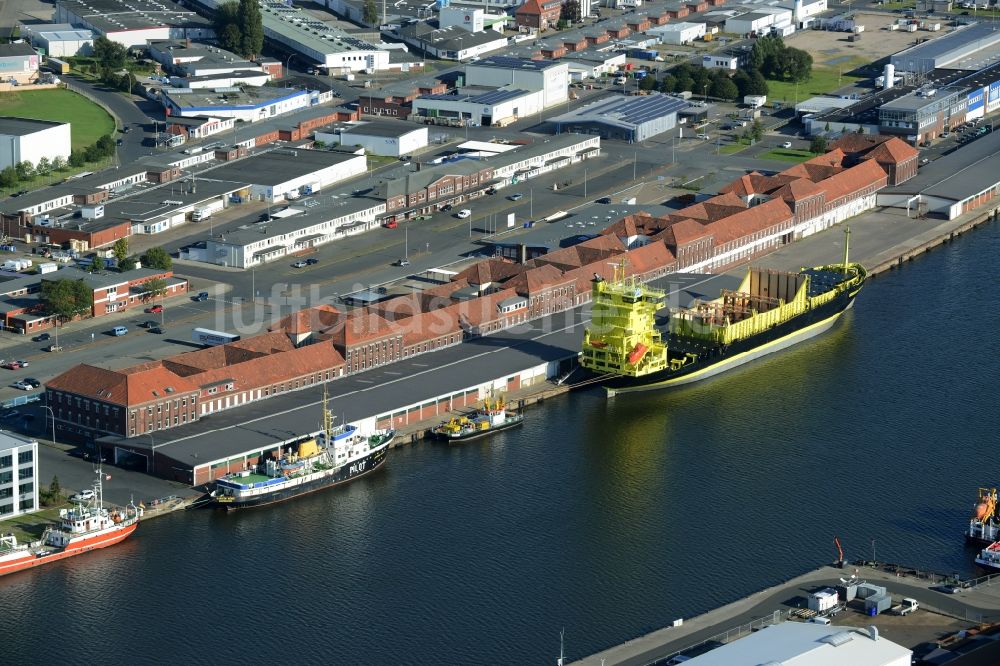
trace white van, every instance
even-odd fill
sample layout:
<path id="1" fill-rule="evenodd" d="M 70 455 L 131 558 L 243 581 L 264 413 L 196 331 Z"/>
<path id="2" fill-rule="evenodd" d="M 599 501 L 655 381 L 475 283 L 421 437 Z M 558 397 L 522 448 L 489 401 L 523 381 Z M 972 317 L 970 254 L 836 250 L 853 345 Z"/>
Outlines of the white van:
<path id="1" fill-rule="evenodd" d="M 811 623 L 823 625 L 830 625 L 831 621 L 829 618 L 816 616 L 809 619 L 808 622 Z"/>
<path id="2" fill-rule="evenodd" d="M 126 335 L 128 331 L 127 327 L 123 326 L 117 326 L 113 328 L 112 333 L 114 336 L 118 337 Z"/>

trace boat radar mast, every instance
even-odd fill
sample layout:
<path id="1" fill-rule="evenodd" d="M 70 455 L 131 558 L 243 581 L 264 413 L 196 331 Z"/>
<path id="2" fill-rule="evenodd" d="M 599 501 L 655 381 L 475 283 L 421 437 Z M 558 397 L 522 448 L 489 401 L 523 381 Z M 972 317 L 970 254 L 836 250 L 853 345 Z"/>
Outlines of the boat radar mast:
<path id="1" fill-rule="evenodd" d="M 844 232 L 845 236 L 845 246 L 843 266 L 843 270 L 844 274 L 847 274 L 849 267 L 849 247 L 850 237 L 851 231 L 849 226 L 845 226 Z"/>

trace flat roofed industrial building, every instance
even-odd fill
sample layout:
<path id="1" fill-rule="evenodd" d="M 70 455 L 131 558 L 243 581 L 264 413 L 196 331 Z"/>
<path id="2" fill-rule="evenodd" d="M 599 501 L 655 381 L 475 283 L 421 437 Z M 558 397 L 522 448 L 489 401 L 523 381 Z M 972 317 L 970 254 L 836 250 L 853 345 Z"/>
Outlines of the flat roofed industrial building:
<path id="1" fill-rule="evenodd" d="M 89 29 L 111 40 L 127 46 L 145 46 L 149 40 L 181 39 L 210 39 L 215 37 L 214 29 L 210 21 L 170 0 L 60 0 L 56 5 L 55 21 Z"/>
<path id="2" fill-rule="evenodd" d="M 784 666 L 843 666 L 848 663 L 854 666 L 910 666 L 912 651 L 878 635 L 878 630 L 872 627 L 866 630 L 799 622 L 785 622 L 770 626 L 684 662 L 689 666 L 759 666 L 769 664 L 780 664 Z"/>
<path id="3" fill-rule="evenodd" d="M 942 68 L 973 53 L 1000 44 L 1000 31 L 991 23 L 977 23 L 962 27 L 942 36 L 917 45 L 891 56 L 890 63 L 900 72 L 910 72 L 918 74 L 926 74 L 937 68 Z"/>
<path id="4" fill-rule="evenodd" d="M 20 84 L 34 82 L 38 75 L 40 57 L 30 45 L 26 43 L 0 44 L 0 76 L 5 81 L 13 80 Z"/>
<path id="5" fill-rule="evenodd" d="M 577 110 L 550 119 L 557 133 L 572 132 L 598 134 L 603 138 L 637 142 L 643 141 L 675 127 L 678 113 L 689 105 L 686 101 L 664 94 L 654 94 L 646 96 L 627 97 L 623 96 L 607 97 L 586 105 Z"/>
<path id="6" fill-rule="evenodd" d="M 351 177 L 365 172 L 367 168 L 367 157 L 348 153 L 295 148 L 297 149 L 280 149 L 252 156 L 235 163 L 222 166 L 207 173 L 205 177 L 215 180 L 250 183 L 251 196 L 260 200 L 273 201 L 298 198 L 300 194 L 314 194 L 322 189 Z"/>
<path id="7" fill-rule="evenodd" d="M 347 146 L 361 145 L 366 152 L 374 155 L 398 157 L 407 156 L 427 146 L 429 141 L 429 131 L 427 127 L 418 127 L 400 122 L 384 121 L 375 121 L 352 124 L 345 127 L 337 134 L 325 132 L 316 132 L 315 138 L 328 144 L 338 143 Z"/>
<path id="8" fill-rule="evenodd" d="M 58 157 L 68 159 L 71 149 L 71 129 L 69 123 L 56 122 L 24 118 L 7 117 L 0 119 L 0 169 L 15 165 L 20 162 L 27 161 L 36 166 L 43 157 L 51 161 Z"/>

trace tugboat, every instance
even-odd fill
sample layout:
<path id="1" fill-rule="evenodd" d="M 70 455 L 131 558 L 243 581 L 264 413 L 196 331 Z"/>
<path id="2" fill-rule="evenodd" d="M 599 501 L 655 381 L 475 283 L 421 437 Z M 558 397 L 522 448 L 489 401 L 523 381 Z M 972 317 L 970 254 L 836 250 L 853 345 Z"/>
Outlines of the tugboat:
<path id="1" fill-rule="evenodd" d="M 377 431 L 369 436 L 360 436 L 356 427 L 349 425 L 333 426 L 334 417 L 327 407 L 327 394 L 325 385 L 322 405 L 324 425 L 322 432 L 289 442 L 279 458 L 265 460 L 251 469 L 226 475 L 216 481 L 216 488 L 211 494 L 217 506 L 230 510 L 264 506 L 344 483 L 373 472 L 384 464 L 388 448 L 395 435 L 395 430 Z"/>
<path id="2" fill-rule="evenodd" d="M 995 573 L 1000 572 L 1000 540 L 985 547 L 975 559 L 975 564 L 991 573 Z"/>
<path id="3" fill-rule="evenodd" d="M 792 273 L 750 268 L 738 291 L 726 290 L 714 301 L 697 301 L 689 308 L 672 308 L 665 337 L 656 324 L 656 313 L 664 307 L 665 293 L 638 282 L 634 277 L 626 277 L 624 264 L 616 266 L 614 279 L 609 282 L 597 275 L 592 282 L 592 324 L 585 332 L 580 363 L 596 376 L 583 383 L 601 382 L 610 397 L 620 393 L 667 388 L 704 379 L 806 340 L 831 328 L 843 312 L 850 308 L 868 277 L 865 267 L 848 261 L 849 232 L 847 228 L 843 263 L 811 268 Z"/>
<path id="4" fill-rule="evenodd" d="M 523 424 L 523 415 L 516 411 L 508 410 L 504 399 L 501 395 L 498 399 L 485 398 L 482 408 L 476 410 L 472 416 L 461 416 L 455 417 L 435 427 L 431 431 L 436 438 L 453 443 L 462 442 L 483 437 L 490 434 Z"/>
<path id="5" fill-rule="evenodd" d="M 966 536 L 966 541 L 977 544 L 988 545 L 1000 540 L 1000 526 L 995 519 L 998 494 L 996 488 L 979 488 L 977 501 L 974 507 Z"/>
<path id="6" fill-rule="evenodd" d="M 98 467 L 93 498 L 87 502 L 79 501 L 73 508 L 60 510 L 60 519 L 57 526 L 46 529 L 40 541 L 20 545 L 13 534 L 0 535 L 0 575 L 13 573 L 120 543 L 135 531 L 144 510 L 131 503 L 122 510 L 105 507 L 103 501 L 102 483 L 103 471 Z"/>

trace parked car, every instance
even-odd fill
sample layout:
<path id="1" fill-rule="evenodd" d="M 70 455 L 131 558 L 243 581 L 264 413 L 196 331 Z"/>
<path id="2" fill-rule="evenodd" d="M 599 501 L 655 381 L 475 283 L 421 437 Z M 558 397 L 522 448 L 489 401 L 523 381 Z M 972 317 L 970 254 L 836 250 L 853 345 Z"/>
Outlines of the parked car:
<path id="1" fill-rule="evenodd" d="M 507 197 L 511 201 L 518 201 L 522 199 L 524 195 L 522 194 L 524 193 L 515 193 Z"/>
<path id="2" fill-rule="evenodd" d="M 34 342 L 42 342 L 50 340 L 51 338 L 50 334 L 46 333 L 43 333 L 31 339 Z"/>
<path id="3" fill-rule="evenodd" d="M 398 223 L 394 220 L 392 220 L 384 223 L 383 227 L 390 229 L 394 229 L 398 227 Z"/>
<path id="4" fill-rule="evenodd" d="M 402 267 L 409 266 L 410 262 L 406 259 L 399 259 L 393 264 L 396 266 Z"/>
<path id="5" fill-rule="evenodd" d="M 703 140 L 709 140 L 710 138 L 708 134 L 706 133 L 697 133 L 696 138 Z"/>
<path id="6" fill-rule="evenodd" d="M 126 335 L 128 332 L 128 328 L 124 326 L 117 326 L 112 329 L 111 334 L 116 337 L 120 337 Z"/>
<path id="7" fill-rule="evenodd" d="M 298 268 L 303 268 L 307 266 L 309 264 L 304 260 L 300 260 L 293 263 L 291 267 Z"/>
<path id="8" fill-rule="evenodd" d="M 442 206 L 440 210 L 445 211 L 450 211 L 454 208 L 452 204 L 444 204 L 446 205 Z"/>
<path id="9" fill-rule="evenodd" d="M 163 310 L 163 306 L 158 304 L 147 308 L 145 310 L 146 313 L 161 313 Z"/>
<path id="10" fill-rule="evenodd" d="M 28 391 L 33 389 L 34 387 L 30 384 L 24 381 L 25 380 L 21 380 L 14 383 L 13 387 L 18 389 Z"/>
<path id="11" fill-rule="evenodd" d="M 611 197 L 606 196 L 600 198 L 596 200 L 596 203 L 601 204 L 609 204 L 613 203 Z"/>
<path id="12" fill-rule="evenodd" d="M 32 386 L 32 388 L 38 388 L 41 386 L 41 382 L 38 379 L 30 377 L 26 377 L 20 380 Z"/>
<path id="13" fill-rule="evenodd" d="M 788 141 L 782 143 L 780 147 L 784 149 L 791 149 L 792 147 L 792 142 Z"/>
<path id="14" fill-rule="evenodd" d="M 473 212 L 469 209 L 461 209 L 456 215 L 457 218 L 464 219 L 470 217 Z"/>
<path id="15" fill-rule="evenodd" d="M 195 301 L 207 301 L 209 294 L 207 291 L 202 291 L 192 298 Z"/>
<path id="16" fill-rule="evenodd" d="M 158 322 L 151 320 L 147 320 L 140 325 L 143 327 L 149 329 L 158 326 Z"/>
<path id="17" fill-rule="evenodd" d="M 2 368 L 15 370 L 21 368 L 28 367 L 29 363 L 28 361 L 20 360 L 14 360 L 3 363 Z"/>
<path id="18" fill-rule="evenodd" d="M 319 263 L 319 260 L 315 258 L 310 258 L 306 260 L 306 264 L 309 265 L 315 265 Z"/>
<path id="19" fill-rule="evenodd" d="M 95 499 L 95 492 L 91 489 L 86 489 L 80 491 L 69 498 L 70 501 L 79 502 L 89 501 Z"/>
<path id="20" fill-rule="evenodd" d="M 158 325 L 152 327 L 148 329 L 150 333 L 157 334 L 164 334 L 165 332 L 165 327 Z"/>
<path id="21" fill-rule="evenodd" d="M 925 157 L 920 160 L 920 165 L 924 165 L 928 164 L 931 160 L 930 159 Z"/>

